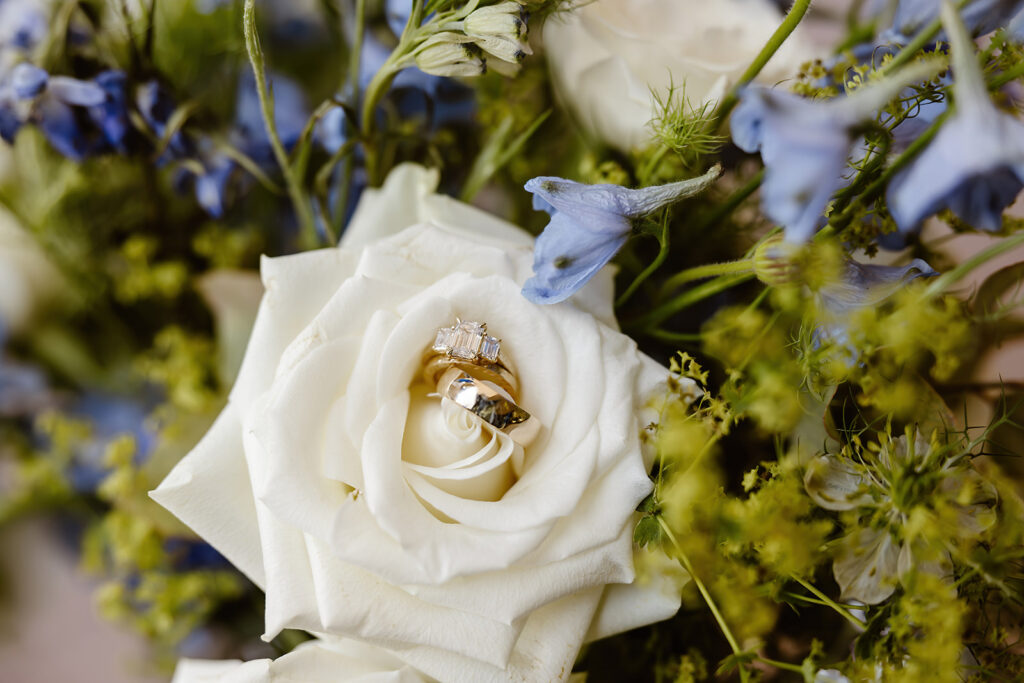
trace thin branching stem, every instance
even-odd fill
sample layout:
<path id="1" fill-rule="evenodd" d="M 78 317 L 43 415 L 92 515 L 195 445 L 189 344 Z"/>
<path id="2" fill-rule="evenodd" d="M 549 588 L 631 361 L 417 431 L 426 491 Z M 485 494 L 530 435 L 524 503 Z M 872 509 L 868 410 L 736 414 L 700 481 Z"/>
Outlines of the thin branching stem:
<path id="1" fill-rule="evenodd" d="M 761 51 L 722 100 L 715 115 L 713 122 L 715 130 L 725 121 L 731 111 L 738 103 L 740 90 L 754 80 L 795 29 L 803 18 L 811 4 L 811 0 L 795 0 L 790 10 L 783 21 L 773 34 Z"/>
<path id="2" fill-rule="evenodd" d="M 658 517 L 659 524 L 672 545 L 681 563 L 698 589 L 713 615 L 735 655 L 740 655 L 742 651 L 739 644 L 706 586 L 696 572 L 691 562 L 679 543 L 670 527 L 662 517 Z M 745 667 L 741 665 L 739 670 L 742 681 L 748 681 L 748 674 Z"/>
<path id="3" fill-rule="evenodd" d="M 262 115 L 267 134 L 275 157 L 279 165 L 300 226 L 300 240 L 303 249 L 313 249 L 321 246 L 311 205 L 286 151 L 276 128 L 273 97 L 268 88 L 264 58 L 255 24 L 255 0 L 245 0 L 243 15 L 243 30 L 248 57 L 253 71 Z"/>

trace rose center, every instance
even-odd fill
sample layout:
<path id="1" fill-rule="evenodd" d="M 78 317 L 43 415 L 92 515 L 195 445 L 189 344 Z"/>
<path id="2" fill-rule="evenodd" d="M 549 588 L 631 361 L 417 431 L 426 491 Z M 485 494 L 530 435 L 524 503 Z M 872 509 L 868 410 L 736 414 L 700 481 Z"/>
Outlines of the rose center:
<path id="1" fill-rule="evenodd" d="M 408 475 L 422 477 L 441 490 L 459 497 L 485 501 L 498 501 L 516 480 L 512 464 L 517 447 L 507 435 L 492 429 L 459 405 L 430 394 L 433 389 L 418 381 L 410 387 L 410 403 L 402 446 L 402 459 Z"/>

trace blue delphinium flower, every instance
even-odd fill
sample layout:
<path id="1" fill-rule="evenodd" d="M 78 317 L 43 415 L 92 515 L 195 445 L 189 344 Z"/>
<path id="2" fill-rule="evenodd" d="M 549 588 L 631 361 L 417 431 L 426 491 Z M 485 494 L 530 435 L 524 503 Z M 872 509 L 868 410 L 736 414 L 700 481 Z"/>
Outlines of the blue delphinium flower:
<path id="1" fill-rule="evenodd" d="M 23 124 L 34 122 L 58 152 L 74 160 L 82 160 L 97 148 L 97 139 L 92 130 L 80 118 L 88 108 L 104 104 L 107 96 L 103 89 L 94 83 L 64 76 L 51 76 L 44 70 L 28 63 L 20 63 L 11 70 L 0 85 L 0 136 L 11 143 Z"/>
<path id="2" fill-rule="evenodd" d="M 1024 8 L 1015 15 L 1008 25 L 1008 33 L 1012 39 L 1018 42 L 1024 42 Z"/>
<path id="3" fill-rule="evenodd" d="M 122 70 L 107 70 L 97 75 L 92 81 L 106 93 L 104 102 L 88 109 L 88 113 L 93 123 L 102 133 L 109 146 L 120 153 L 126 153 L 126 140 L 129 130 L 127 76 Z"/>
<path id="4" fill-rule="evenodd" d="M 168 132 L 167 128 L 177 106 L 173 97 L 161 83 L 154 79 L 140 84 L 136 89 L 135 104 L 143 120 L 157 138 L 163 139 Z M 181 130 L 176 130 L 166 142 L 166 147 L 157 161 L 158 167 L 176 159 L 188 158 L 192 151 L 192 145 Z"/>
<path id="5" fill-rule="evenodd" d="M 931 277 L 939 274 L 923 260 L 915 259 L 907 266 L 885 266 L 861 263 L 849 258 L 844 264 L 843 271 L 838 280 L 820 289 L 815 295 L 822 309 L 822 320 L 821 335 L 833 342 L 842 345 L 849 344 L 848 324 L 852 313 L 861 309 L 878 306 L 911 281 L 921 277 Z"/>
<path id="6" fill-rule="evenodd" d="M 1006 25 L 1011 18 L 1024 7 L 1024 0 L 973 0 L 965 5 L 961 11 L 962 19 L 972 34 L 981 35 Z M 939 17 L 941 3 L 937 0 L 901 0 L 894 15 L 891 28 L 883 34 L 882 38 L 901 43 L 907 42 L 914 34 Z"/>
<path id="7" fill-rule="evenodd" d="M 36 47 L 46 36 L 49 30 L 49 21 L 42 4 L 35 0 L 0 0 L 0 52 L 12 50 L 27 52 Z"/>
<path id="8" fill-rule="evenodd" d="M 89 438 L 77 444 L 68 474 L 72 485 L 76 491 L 87 493 L 93 492 L 110 472 L 104 461 L 108 448 L 115 439 L 123 435 L 130 435 L 135 441 L 135 464 L 143 463 L 155 449 L 157 436 L 147 422 L 148 409 L 138 401 L 103 394 L 89 393 L 77 398 L 68 412 L 71 417 L 89 422 L 91 429 Z"/>
<path id="9" fill-rule="evenodd" d="M 164 151 L 157 163 L 161 165 L 174 161 L 188 159 L 196 162 L 201 171 L 197 171 L 195 164 L 181 170 L 176 180 L 180 187 L 193 186 L 199 205 L 210 215 L 216 218 L 222 217 L 227 208 L 231 185 L 237 166 L 233 158 L 217 145 L 211 137 L 195 138 L 178 129 L 171 134 Z M 227 143 L 261 166 L 272 170 L 277 163 L 262 117 L 254 76 L 246 70 L 241 77 L 236 97 L 235 120 L 227 135 Z M 279 137 L 287 150 L 298 142 L 308 118 L 308 110 L 304 93 L 298 85 L 281 75 L 269 76 L 275 104 L 275 124 Z M 177 105 L 170 93 L 157 81 L 150 81 L 137 88 L 136 104 L 142 117 L 156 136 L 162 138 L 168 135 L 168 127 Z"/>
<path id="10" fill-rule="evenodd" d="M 526 183 L 525 189 L 533 194 L 534 209 L 546 211 L 552 218 L 536 242 L 534 256 L 534 276 L 524 283 L 523 294 L 533 303 L 550 304 L 565 300 L 577 291 L 607 263 L 623 245 L 631 234 L 634 221 L 676 201 L 696 194 L 711 185 L 720 175 L 722 169 L 717 165 L 702 176 L 666 185 L 636 189 L 629 189 L 612 184 L 587 185 L 555 177 L 536 177 Z"/>
<path id="11" fill-rule="evenodd" d="M 907 68 L 897 76 L 858 90 L 849 95 L 826 101 L 814 101 L 792 94 L 760 86 L 746 87 L 731 118 L 731 130 L 734 143 L 745 152 L 760 152 L 765 166 L 765 176 L 761 191 L 763 209 L 770 218 L 785 227 L 786 239 L 795 242 L 803 242 L 809 239 L 823 223 L 825 210 L 831 197 L 844 183 L 844 173 L 863 124 L 874 119 L 881 108 L 907 85 L 930 75 L 934 70 L 934 65 L 924 63 Z"/>
<path id="12" fill-rule="evenodd" d="M 906 169 L 894 178 L 888 189 L 888 207 L 901 232 L 906 233 L 916 230 L 925 218 L 944 208 L 949 208 L 960 218 L 974 227 L 994 231 L 1002 227 L 1002 213 L 1024 187 L 1024 122 L 997 109 L 991 101 L 983 75 L 976 60 L 974 44 L 952 4 L 943 3 L 943 21 L 951 39 L 954 76 L 955 111 L 925 151 Z"/>
<path id="13" fill-rule="evenodd" d="M 264 168 L 274 168 L 277 162 L 263 120 L 254 76 L 246 70 L 241 77 L 236 99 L 234 124 L 228 135 L 228 143 Z M 209 140 L 200 140 L 198 160 L 205 171 L 196 175 L 194 180 L 197 200 L 207 213 L 216 218 L 223 216 L 227 206 L 227 192 L 237 164 L 226 152 L 215 148 Z M 281 75 L 269 77 L 274 99 L 274 115 L 276 131 L 285 148 L 290 149 L 298 142 L 309 116 L 304 92 L 297 84 Z"/>

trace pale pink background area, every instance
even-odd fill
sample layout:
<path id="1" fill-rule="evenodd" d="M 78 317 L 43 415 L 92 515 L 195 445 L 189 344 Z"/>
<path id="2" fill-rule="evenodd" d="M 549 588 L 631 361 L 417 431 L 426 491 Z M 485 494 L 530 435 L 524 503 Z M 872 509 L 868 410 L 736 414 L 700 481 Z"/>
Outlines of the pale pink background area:
<path id="1" fill-rule="evenodd" d="M 96 584 L 77 567 L 77 552 L 59 539 L 52 524 L 40 519 L 26 519 L 0 531 L 0 570 L 2 574 L 4 602 L 0 606 L 0 683 L 156 683 L 166 681 L 167 677 L 152 675 L 149 654 L 142 638 L 99 617 L 93 604 L 92 593 Z"/>

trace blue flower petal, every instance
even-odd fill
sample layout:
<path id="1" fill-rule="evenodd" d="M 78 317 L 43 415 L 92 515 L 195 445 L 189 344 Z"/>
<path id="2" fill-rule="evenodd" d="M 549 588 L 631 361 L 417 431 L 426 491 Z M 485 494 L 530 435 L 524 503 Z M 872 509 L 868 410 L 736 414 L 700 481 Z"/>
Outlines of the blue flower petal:
<path id="1" fill-rule="evenodd" d="M 848 124 L 833 105 L 817 102 L 786 93 L 753 86 L 745 90 L 732 118 L 731 129 L 734 142 L 746 152 L 760 151 L 765 165 L 765 177 L 761 192 L 764 211 L 774 221 L 785 226 L 787 240 L 800 242 L 808 240 L 824 221 L 824 211 L 832 194 L 844 183 L 843 174 L 853 144 Z"/>
<path id="2" fill-rule="evenodd" d="M 45 38 L 49 30 L 49 21 L 44 9 L 44 4 L 34 0 L 6 0 L 0 3 L 0 48 L 13 48 L 26 52 L 30 51 Z"/>
<path id="3" fill-rule="evenodd" d="M 103 89 L 106 98 L 103 103 L 89 109 L 89 114 L 95 124 L 103 133 L 107 141 L 111 146 L 120 151 L 124 152 L 124 141 L 129 129 L 127 102 L 127 77 L 124 72 L 116 70 L 108 70 L 97 75 L 94 80 L 97 86 Z"/>
<path id="4" fill-rule="evenodd" d="M 1024 7 L 1024 0 L 972 0 L 961 11 L 961 17 L 970 31 L 977 36 L 988 33 L 1006 25 L 1009 20 Z M 939 17 L 941 3 L 936 0 L 901 0 L 893 17 L 891 33 L 903 38 L 902 42 Z"/>
<path id="5" fill-rule="evenodd" d="M 928 263 L 920 259 L 915 259 L 907 266 L 882 266 L 849 260 L 845 263 L 844 272 L 838 281 L 818 291 L 818 299 L 823 309 L 822 328 L 818 330 L 819 336 L 839 344 L 849 344 L 848 323 L 851 313 L 860 309 L 877 306 L 894 294 L 908 283 L 918 278 L 935 276 L 939 273 L 931 268 Z M 855 349 L 851 349 L 855 354 L 860 353 Z"/>
<path id="6" fill-rule="evenodd" d="M 106 91 L 95 83 L 63 76 L 54 76 L 48 81 L 47 92 L 68 105 L 87 107 L 99 106 L 106 101 Z"/>
<path id="7" fill-rule="evenodd" d="M 535 244 L 534 275 L 524 284 L 523 293 L 528 300 L 540 304 L 551 304 L 563 301 L 580 289 L 584 284 L 609 262 L 625 242 L 629 235 L 628 231 L 616 233 L 595 231 L 581 225 L 566 213 L 556 213 Z"/>
<path id="8" fill-rule="evenodd" d="M 926 218 L 943 208 L 949 208 L 962 219 L 975 227 L 987 230 L 998 230 L 1001 226 L 1001 214 L 1024 186 L 1024 123 L 995 109 L 990 102 L 984 111 L 956 112 L 946 123 L 932 142 L 910 166 L 895 177 L 889 187 L 887 197 L 889 209 L 901 231 L 907 233 L 915 231 Z"/>
<path id="9" fill-rule="evenodd" d="M 76 117 L 73 108 L 53 97 L 43 97 L 38 101 L 33 117 L 39 128 L 50 143 L 61 155 L 76 161 L 82 161 L 91 153 L 93 145 Z"/>
<path id="10" fill-rule="evenodd" d="M 10 85 L 16 97 L 23 99 L 29 99 L 40 95 L 46 88 L 50 75 L 43 69 L 28 63 L 20 63 L 13 68 L 10 74 Z"/>

